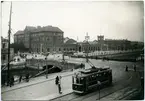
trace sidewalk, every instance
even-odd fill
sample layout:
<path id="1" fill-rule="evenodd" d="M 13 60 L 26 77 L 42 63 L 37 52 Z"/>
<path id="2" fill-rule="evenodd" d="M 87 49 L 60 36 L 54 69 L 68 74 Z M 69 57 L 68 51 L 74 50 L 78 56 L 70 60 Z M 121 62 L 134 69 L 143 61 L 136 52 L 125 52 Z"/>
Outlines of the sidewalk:
<path id="1" fill-rule="evenodd" d="M 71 71 L 69 72 L 55 73 L 51 75 L 48 76 L 48 79 L 46 79 L 46 76 L 43 76 L 32 79 L 28 82 L 23 82 L 19 84 L 17 84 L 11 87 L 3 87 L 1 91 L 2 91 L 1 94 L 2 100 L 48 100 L 68 94 L 72 92 L 72 76 L 74 72 Z M 62 94 L 59 94 L 58 90 L 58 86 L 56 85 L 55 84 L 55 80 L 54 80 L 56 76 L 57 75 L 62 76 L 61 82 Z M 67 84 L 66 82 L 67 80 Z"/>
<path id="2" fill-rule="evenodd" d="M 46 75 L 37 77 L 36 78 L 32 78 L 28 81 L 30 82 L 26 82 L 24 79 L 21 83 L 18 83 L 11 87 L 7 86 L 1 87 L 1 93 L 7 92 L 13 90 L 19 89 L 25 87 L 34 85 L 40 83 L 46 82 L 52 80 L 54 80 L 56 76 L 57 75 L 61 75 L 63 77 L 73 75 L 74 72 L 70 71 L 66 72 L 62 72 L 58 73 L 48 74 L 48 79 L 46 79 Z"/>
<path id="3" fill-rule="evenodd" d="M 57 93 L 51 94 L 50 95 L 39 98 L 33 100 L 52 100 L 56 98 L 64 96 L 64 95 L 72 93 L 74 91 L 71 89 L 70 89 L 63 91 L 62 94 Z"/>

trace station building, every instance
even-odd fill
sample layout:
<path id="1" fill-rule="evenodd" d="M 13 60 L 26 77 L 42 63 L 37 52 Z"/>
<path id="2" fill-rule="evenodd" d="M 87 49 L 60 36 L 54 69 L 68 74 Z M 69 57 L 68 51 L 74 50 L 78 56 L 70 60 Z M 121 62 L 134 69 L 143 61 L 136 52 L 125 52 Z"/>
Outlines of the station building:
<path id="1" fill-rule="evenodd" d="M 78 42 L 75 40 L 71 38 L 66 37 L 65 39 L 64 36 L 64 32 L 60 29 L 58 27 L 50 26 L 46 26 L 42 27 L 40 26 L 36 27 L 30 26 L 26 26 L 24 30 L 20 31 L 17 31 L 14 36 L 14 42 L 17 43 L 24 43 L 25 47 L 30 49 L 29 50 L 32 52 L 36 52 L 38 53 L 42 52 L 44 53 L 49 52 L 53 53 L 52 52 L 60 53 L 65 52 L 83 52 L 90 51 L 88 52 L 101 51 L 116 51 L 129 50 L 133 49 L 136 44 L 134 45 L 132 45 L 132 42 L 126 39 L 106 39 L 105 40 L 104 35 L 98 35 L 96 40 L 92 41 L 88 41 L 84 40 L 83 42 Z"/>

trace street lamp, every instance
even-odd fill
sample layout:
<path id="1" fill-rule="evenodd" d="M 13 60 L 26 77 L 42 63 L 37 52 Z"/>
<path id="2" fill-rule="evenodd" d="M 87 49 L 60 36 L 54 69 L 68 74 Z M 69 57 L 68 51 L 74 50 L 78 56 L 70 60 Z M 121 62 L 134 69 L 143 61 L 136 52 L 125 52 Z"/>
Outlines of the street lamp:
<path id="1" fill-rule="evenodd" d="M 102 82 L 98 81 L 97 82 L 99 89 L 99 101 L 100 99 L 100 91 L 101 83 Z"/>

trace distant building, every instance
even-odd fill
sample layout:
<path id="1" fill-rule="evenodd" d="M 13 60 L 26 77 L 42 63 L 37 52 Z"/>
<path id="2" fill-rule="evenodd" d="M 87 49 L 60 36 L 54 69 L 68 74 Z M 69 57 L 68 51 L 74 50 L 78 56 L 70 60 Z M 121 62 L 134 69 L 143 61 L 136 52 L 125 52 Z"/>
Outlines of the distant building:
<path id="1" fill-rule="evenodd" d="M 6 39 L 2 37 L 1 38 L 1 64 L 9 63 L 8 62 L 8 39 Z M 12 48 L 10 48 L 10 60 L 12 60 L 14 56 L 14 49 Z"/>
<path id="2" fill-rule="evenodd" d="M 63 47 L 62 48 L 63 44 L 63 34 L 64 32 L 60 29 L 58 27 L 48 26 L 43 27 L 39 26 L 38 27 L 26 26 L 26 27 L 23 31 L 19 31 L 15 33 L 14 38 L 14 42 L 17 43 L 23 42 L 26 48 L 30 48 L 28 49 L 32 52 L 57 52 L 61 51 Z"/>
<path id="3" fill-rule="evenodd" d="M 102 50 L 103 51 L 107 50 L 107 45 L 103 44 L 100 44 L 98 41 L 94 40 L 95 41 L 91 41 L 85 42 L 87 41 L 79 42 L 79 44 L 78 51 L 81 52 L 86 52 L 89 51 L 87 52 L 101 51 Z"/>
<path id="4" fill-rule="evenodd" d="M 24 31 L 17 31 L 14 36 L 14 42 L 19 43 L 24 43 Z"/>
<path id="5" fill-rule="evenodd" d="M 118 40 L 110 39 L 106 39 L 105 38 L 104 43 L 108 45 L 108 50 L 127 50 L 131 49 L 131 41 L 129 41 L 126 39 L 119 40 L 117 39 Z"/>
<path id="6" fill-rule="evenodd" d="M 63 46 L 64 52 L 76 52 L 77 50 L 77 41 L 73 39 L 67 37 L 65 38 L 64 39 L 64 45 Z"/>

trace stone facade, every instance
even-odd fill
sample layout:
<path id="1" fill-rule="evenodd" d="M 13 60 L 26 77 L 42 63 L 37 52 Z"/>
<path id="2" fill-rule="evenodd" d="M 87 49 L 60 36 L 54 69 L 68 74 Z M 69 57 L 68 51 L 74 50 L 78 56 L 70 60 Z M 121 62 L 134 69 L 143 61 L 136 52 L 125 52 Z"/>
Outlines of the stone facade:
<path id="1" fill-rule="evenodd" d="M 39 26 L 37 27 L 26 26 L 26 27 L 23 32 L 25 34 L 20 34 L 23 35 L 23 42 L 26 48 L 30 48 L 28 49 L 32 52 L 60 52 L 62 50 L 63 42 L 63 31 L 61 30 L 57 27 L 50 26 L 42 27 Z M 21 37 L 18 37 L 20 33 L 17 33 L 13 36 L 16 36 L 13 38 L 18 38 L 20 39 L 14 39 L 16 43 L 20 41 L 17 41 L 21 39 L 19 38 Z"/>
<path id="2" fill-rule="evenodd" d="M 104 43 L 108 45 L 108 50 L 127 50 L 131 49 L 131 42 L 127 40 L 124 39 L 120 40 L 107 39 L 103 41 L 105 42 Z"/>
<path id="3" fill-rule="evenodd" d="M 8 63 L 8 39 L 3 39 L 5 38 L 1 37 L 1 64 Z M 14 56 L 14 49 L 12 48 L 10 48 L 10 60 L 12 60 Z"/>
<path id="4" fill-rule="evenodd" d="M 79 49 L 77 49 L 78 46 L 77 41 L 76 41 L 73 39 L 66 37 L 68 38 L 64 38 L 64 43 L 63 48 L 64 52 L 75 52 Z"/>

